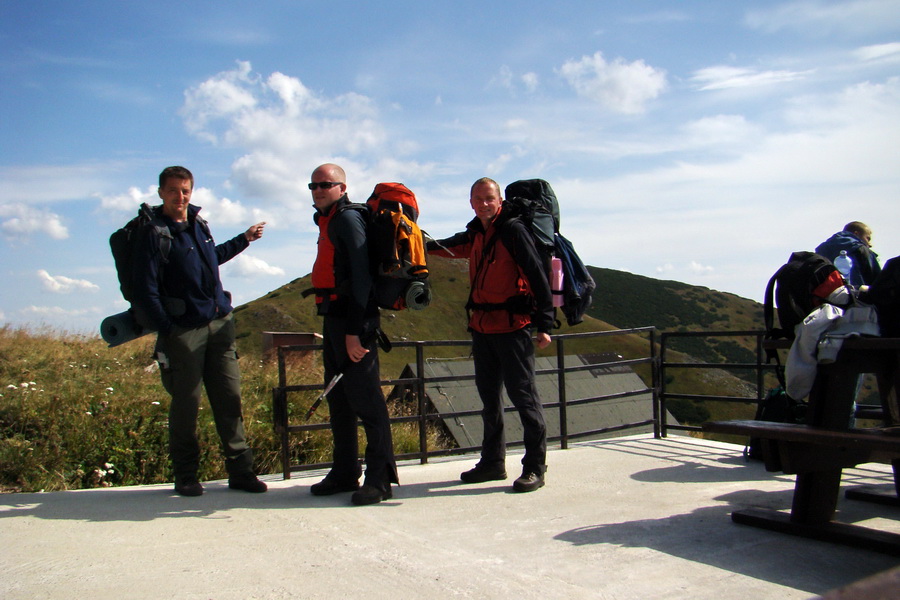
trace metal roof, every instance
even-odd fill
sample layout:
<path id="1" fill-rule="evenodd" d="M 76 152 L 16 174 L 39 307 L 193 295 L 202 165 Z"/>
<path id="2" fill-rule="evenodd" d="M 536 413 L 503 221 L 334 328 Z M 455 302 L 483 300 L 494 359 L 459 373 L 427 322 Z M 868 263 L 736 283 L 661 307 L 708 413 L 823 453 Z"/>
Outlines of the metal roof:
<path id="1" fill-rule="evenodd" d="M 645 390 L 642 394 L 567 407 L 568 434 L 572 434 L 648 420 L 652 415 L 652 393 L 630 367 L 610 366 L 597 362 L 598 356 L 569 355 L 564 358 L 566 368 L 595 364 L 595 368 L 565 373 L 567 402 L 625 392 Z M 425 362 L 425 378 L 450 377 L 461 378 L 452 381 L 426 382 L 426 395 L 436 412 L 441 415 L 467 411 L 480 411 L 482 406 L 474 381 L 474 363 L 470 360 L 436 360 Z M 482 425 L 480 415 L 445 417 L 443 422 L 460 447 L 479 446 L 482 441 Z M 540 372 L 556 370 L 557 363 L 556 357 L 536 357 L 536 384 L 543 404 L 559 402 L 557 374 Z M 507 443 L 523 440 L 523 430 L 516 412 L 506 413 L 505 430 Z M 558 408 L 545 409 L 545 420 L 549 437 L 560 435 Z M 401 377 L 415 377 L 415 364 L 407 364 Z M 620 436 L 621 431 L 588 436 L 592 439 Z M 652 432 L 652 426 L 648 425 L 628 430 L 634 433 Z M 503 402 L 505 407 L 512 407 L 504 389 Z"/>

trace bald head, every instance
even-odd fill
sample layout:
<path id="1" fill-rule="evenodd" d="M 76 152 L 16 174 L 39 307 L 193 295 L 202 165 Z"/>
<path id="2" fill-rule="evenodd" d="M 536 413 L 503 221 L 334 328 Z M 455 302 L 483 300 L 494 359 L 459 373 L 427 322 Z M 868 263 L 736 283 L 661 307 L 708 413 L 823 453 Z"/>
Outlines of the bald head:
<path id="1" fill-rule="evenodd" d="M 312 173 L 310 187 L 314 205 L 320 212 L 324 213 L 346 193 L 346 176 L 344 170 L 338 165 L 331 163 L 326 163 L 316 168 Z"/>

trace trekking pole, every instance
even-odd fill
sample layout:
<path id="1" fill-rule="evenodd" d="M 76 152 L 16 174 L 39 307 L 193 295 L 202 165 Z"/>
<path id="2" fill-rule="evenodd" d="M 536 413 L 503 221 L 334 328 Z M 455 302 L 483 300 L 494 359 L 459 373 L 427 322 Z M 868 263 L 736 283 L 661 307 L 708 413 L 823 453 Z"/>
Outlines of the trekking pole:
<path id="1" fill-rule="evenodd" d="M 308 421 L 315 412 L 323 400 L 342 378 L 345 370 L 349 367 L 349 359 L 343 367 L 331 380 L 325 388 L 312 404 L 305 415 L 304 421 Z M 392 346 L 389 339 L 380 328 L 375 328 L 365 339 L 361 339 L 362 346 L 366 346 L 371 343 L 374 338 L 377 342 L 377 345 L 385 352 L 391 352 Z"/>
<path id="2" fill-rule="evenodd" d="M 439 241 L 423 230 L 422 229 L 423 236 L 434 242 L 436 245 L 448 253 L 450 256 L 455 257 L 456 255 L 448 248 L 440 243 Z"/>

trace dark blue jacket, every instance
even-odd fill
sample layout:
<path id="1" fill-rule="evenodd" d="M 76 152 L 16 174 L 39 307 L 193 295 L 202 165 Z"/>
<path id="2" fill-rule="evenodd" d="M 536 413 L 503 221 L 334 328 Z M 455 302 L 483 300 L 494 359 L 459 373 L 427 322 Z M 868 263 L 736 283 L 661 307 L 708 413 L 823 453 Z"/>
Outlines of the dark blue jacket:
<path id="1" fill-rule="evenodd" d="M 174 325 L 190 328 L 202 326 L 233 311 L 230 294 L 223 289 L 219 274 L 219 266 L 249 247 L 249 242 L 243 233 L 217 246 L 208 231 L 196 218 L 201 207 L 188 205 L 188 223 L 177 224 L 163 214 L 160 206 L 152 208 L 169 227 L 174 239 L 166 263 L 161 260 L 159 237 L 152 227 L 145 227 L 138 238 L 134 265 L 145 265 L 145 269 L 136 267 L 133 274 L 135 306 L 159 332 L 168 333 Z"/>
<path id="2" fill-rule="evenodd" d="M 851 270 L 849 283 L 858 289 L 863 285 L 870 285 L 875 279 L 881 269 L 877 260 L 877 256 L 865 243 L 852 233 L 847 231 L 841 231 L 836 233 L 816 248 L 815 252 L 832 261 L 839 255 L 841 250 L 846 250 L 853 263 Z"/>

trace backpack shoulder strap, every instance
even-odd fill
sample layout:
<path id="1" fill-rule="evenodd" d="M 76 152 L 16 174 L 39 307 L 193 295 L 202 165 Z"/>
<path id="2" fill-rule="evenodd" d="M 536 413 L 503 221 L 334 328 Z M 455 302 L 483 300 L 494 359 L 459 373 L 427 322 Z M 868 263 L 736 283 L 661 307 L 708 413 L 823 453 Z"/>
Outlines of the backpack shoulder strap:
<path id="1" fill-rule="evenodd" d="M 158 239 L 161 258 L 163 264 L 167 263 L 173 239 L 171 231 L 159 215 L 155 207 L 151 207 L 146 203 L 142 203 L 139 209 L 139 215 L 144 219 L 147 226 L 151 227 Z"/>

